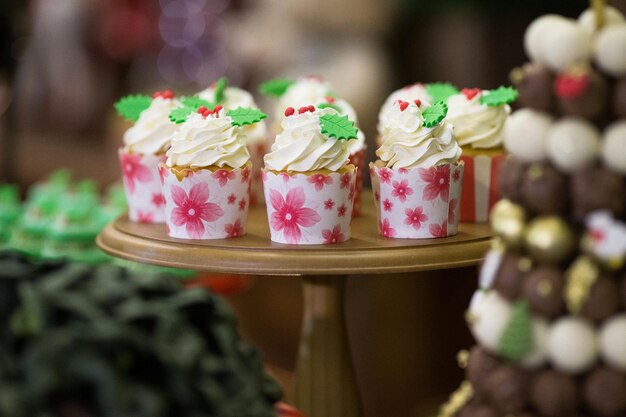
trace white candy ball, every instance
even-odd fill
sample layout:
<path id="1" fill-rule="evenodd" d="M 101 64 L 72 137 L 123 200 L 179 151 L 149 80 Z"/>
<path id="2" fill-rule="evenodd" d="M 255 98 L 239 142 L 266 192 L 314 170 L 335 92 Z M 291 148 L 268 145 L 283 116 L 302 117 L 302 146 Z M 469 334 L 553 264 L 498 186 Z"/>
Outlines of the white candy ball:
<path id="1" fill-rule="evenodd" d="M 503 255 L 501 251 L 499 250 L 492 249 L 485 255 L 485 259 L 479 274 L 479 287 L 482 289 L 487 289 L 491 288 L 496 275 L 500 267 L 502 260 Z"/>
<path id="2" fill-rule="evenodd" d="M 571 317 L 564 317 L 555 322 L 549 331 L 548 338 L 548 356 L 553 366 L 564 373 L 575 374 L 580 373 L 590 368 L 597 361 L 597 344 L 596 335 L 594 329 L 590 323 L 583 319 Z"/>
<path id="3" fill-rule="evenodd" d="M 509 153 L 521 160 L 527 162 L 535 162 L 545 160 L 547 151 L 546 147 L 547 134 L 553 123 L 553 119 L 546 113 L 528 108 L 524 108 L 513 113 L 506 121 L 504 132 L 504 144 Z"/>
<path id="4" fill-rule="evenodd" d="M 610 168 L 623 174 L 626 174 L 626 120 L 622 120 L 614 123 L 606 129 L 602 143 L 602 156 L 605 164 Z"/>
<path id="5" fill-rule="evenodd" d="M 579 16 L 578 21 L 579 24 L 587 33 L 592 34 L 598 29 L 596 25 L 595 11 L 590 7 Z M 619 10 L 614 7 L 608 5 L 604 7 L 604 27 L 610 26 L 623 23 L 626 21 L 623 14 Z"/>
<path id="6" fill-rule="evenodd" d="M 547 146 L 548 156 L 551 161 L 560 168 L 565 171 L 570 172 L 589 165 L 595 161 L 600 149 L 600 132 L 590 123 L 582 119 L 576 118 L 563 118 L 556 122 L 549 130 L 547 136 Z"/>
<path id="7" fill-rule="evenodd" d="M 502 333 L 509 320 L 512 310 L 512 305 L 495 291 L 483 291 L 484 294 L 475 300 L 474 307 L 470 306 L 470 311 L 473 317 L 470 323 L 470 329 L 476 340 L 487 349 L 495 352 L 497 350 Z"/>
<path id="8" fill-rule="evenodd" d="M 599 334 L 599 341 L 601 354 L 604 361 L 612 367 L 626 372 L 626 314 L 620 314 L 609 319 L 603 326 Z"/>
<path id="9" fill-rule="evenodd" d="M 542 366 L 546 362 L 548 355 L 548 350 L 547 345 L 548 341 L 549 327 L 547 322 L 544 318 L 535 317 L 532 322 L 533 336 L 533 350 L 526 355 L 522 359 L 521 365 L 526 368 L 536 369 Z"/>
<path id="10" fill-rule="evenodd" d="M 619 77 L 626 75 L 626 23 L 619 25 L 615 25 L 604 28 L 599 32 L 595 40 L 594 48 L 594 58 L 599 67 L 608 73 L 614 76 Z"/>
<path id="11" fill-rule="evenodd" d="M 562 16 L 553 14 L 537 17 L 527 28 L 524 37 L 524 48 L 529 58 L 533 61 L 539 61 L 540 59 L 542 44 L 545 34 L 561 24 L 567 19 Z"/>
<path id="12" fill-rule="evenodd" d="M 568 19 L 564 22 L 554 26 L 551 30 L 547 31 L 540 42 L 540 50 L 539 61 L 549 68 L 556 72 L 560 72 L 565 70 L 572 65 L 576 63 L 589 61 L 591 54 L 591 36 L 574 20 Z"/>

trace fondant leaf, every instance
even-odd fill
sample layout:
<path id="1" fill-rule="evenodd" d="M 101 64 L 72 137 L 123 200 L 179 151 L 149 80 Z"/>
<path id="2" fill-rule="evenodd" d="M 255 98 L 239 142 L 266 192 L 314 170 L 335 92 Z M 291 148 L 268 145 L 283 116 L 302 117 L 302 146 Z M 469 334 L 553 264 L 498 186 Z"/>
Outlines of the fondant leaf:
<path id="1" fill-rule="evenodd" d="M 213 108 L 215 105 L 211 103 L 207 100 L 203 99 L 198 96 L 193 96 L 191 97 L 184 97 L 180 100 L 184 105 L 185 106 L 197 110 L 199 107 L 204 106 L 208 108 Z"/>
<path id="2" fill-rule="evenodd" d="M 228 79 L 225 77 L 221 77 L 216 83 L 214 89 L 214 98 L 215 104 L 219 104 L 223 102 L 225 98 L 225 89 L 227 88 L 228 84 Z"/>
<path id="3" fill-rule="evenodd" d="M 441 101 L 447 102 L 447 99 L 451 96 L 459 93 L 459 90 L 450 83 L 431 83 L 426 85 L 426 89 L 428 94 L 431 98 L 433 103 Z"/>
<path id="4" fill-rule="evenodd" d="M 281 78 L 270 80 L 265 82 L 260 85 L 259 90 L 262 94 L 269 96 L 279 97 L 283 95 L 291 85 L 295 83 L 295 81 L 290 79 Z"/>
<path id="5" fill-rule="evenodd" d="M 119 115 L 124 118 L 130 121 L 135 122 L 137 121 L 141 113 L 150 106 L 152 100 L 149 96 L 143 95 L 129 95 L 119 100 L 114 106 Z"/>
<path id="6" fill-rule="evenodd" d="M 353 121 L 349 120 L 348 116 L 342 116 L 335 114 L 325 114 L 320 117 L 321 132 L 329 137 L 333 137 L 339 140 L 345 140 L 356 139 L 358 130 L 355 126 Z"/>
<path id="7" fill-rule="evenodd" d="M 341 114 L 342 112 L 341 108 L 338 106 L 332 103 L 329 103 L 325 102 L 318 105 L 317 108 L 322 109 L 327 108 L 331 108 L 337 111 L 337 112 Z"/>
<path id="8" fill-rule="evenodd" d="M 257 123 L 268 116 L 260 110 L 256 108 L 247 108 L 239 107 L 232 110 L 227 111 L 226 115 L 232 118 L 232 126 L 240 126 Z"/>
<path id="9" fill-rule="evenodd" d="M 424 120 L 423 125 L 424 127 L 429 128 L 433 127 L 440 123 L 445 117 L 448 111 L 448 105 L 443 101 L 439 101 L 433 105 L 426 108 L 423 112 L 423 116 Z"/>
<path id="10" fill-rule="evenodd" d="M 499 340 L 498 349 L 498 353 L 510 360 L 514 361 L 518 361 L 533 350 L 534 346 L 532 320 L 527 301 L 521 300 L 515 303 L 510 317 Z"/>
<path id="11" fill-rule="evenodd" d="M 197 109 L 187 106 L 182 106 L 184 107 L 179 107 L 171 111 L 169 115 L 169 118 L 173 123 L 178 124 L 184 123 L 192 113 L 196 111 Z"/>
<path id="12" fill-rule="evenodd" d="M 512 103 L 516 100 L 518 96 L 518 92 L 515 88 L 511 87 L 506 87 L 502 86 L 495 90 L 491 90 L 483 95 L 480 99 L 480 103 L 488 106 L 493 107 Z"/>

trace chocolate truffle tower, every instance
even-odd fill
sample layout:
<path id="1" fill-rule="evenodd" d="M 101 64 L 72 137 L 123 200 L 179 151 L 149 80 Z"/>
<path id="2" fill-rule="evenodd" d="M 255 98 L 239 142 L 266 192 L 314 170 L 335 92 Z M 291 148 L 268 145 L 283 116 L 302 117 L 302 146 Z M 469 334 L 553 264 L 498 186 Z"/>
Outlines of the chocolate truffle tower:
<path id="1" fill-rule="evenodd" d="M 470 303 L 466 318 L 478 345 L 458 356 L 467 378 L 440 411 L 440 416 L 479 417 L 540 417 L 626 416 L 626 21 L 619 11 L 600 2 L 594 3 L 577 21 L 552 14 L 538 18 L 527 28 L 524 43 L 531 62 L 513 71 L 512 78 L 520 93 L 521 108 L 511 116 L 505 129 L 505 145 L 511 155 L 503 167 L 501 181 L 502 200 L 492 209 L 491 220 L 496 241 L 481 270 L 479 286 Z"/>

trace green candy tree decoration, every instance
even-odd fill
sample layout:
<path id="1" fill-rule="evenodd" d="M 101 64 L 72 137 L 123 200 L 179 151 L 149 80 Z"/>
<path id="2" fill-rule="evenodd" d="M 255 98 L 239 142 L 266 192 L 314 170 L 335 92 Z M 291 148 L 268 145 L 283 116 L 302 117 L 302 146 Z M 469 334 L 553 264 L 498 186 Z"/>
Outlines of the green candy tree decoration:
<path id="1" fill-rule="evenodd" d="M 320 121 L 321 133 L 326 135 L 330 138 L 334 137 L 338 140 L 345 140 L 356 139 L 358 130 L 355 126 L 354 122 L 349 119 L 348 116 L 342 116 L 335 114 L 324 114 L 320 116 Z"/>
<path id="2" fill-rule="evenodd" d="M 449 97 L 460 93 L 460 91 L 450 83 L 431 83 L 426 85 L 426 90 L 432 101 L 436 103 L 440 101 L 446 102 Z"/>
<path id="3" fill-rule="evenodd" d="M 134 123 L 137 121 L 141 113 L 151 105 L 152 100 L 153 99 L 146 95 L 129 95 L 116 102 L 114 106 L 118 114 L 125 119 Z"/>
<path id="4" fill-rule="evenodd" d="M 443 101 L 439 101 L 433 105 L 426 108 L 422 113 L 424 119 L 423 126 L 427 128 L 432 128 L 438 124 L 444 119 L 448 112 L 448 108 L 447 104 Z"/>
<path id="5" fill-rule="evenodd" d="M 534 345 L 532 324 L 532 320 L 528 304 L 525 300 L 519 300 L 514 304 L 512 313 L 506 326 L 500 338 L 498 346 L 498 353 L 504 357 L 512 361 L 518 361 L 533 350 Z"/>
<path id="6" fill-rule="evenodd" d="M 490 107 L 494 107 L 512 103 L 517 100 L 519 94 L 517 90 L 512 87 L 507 87 L 501 86 L 497 89 L 491 90 L 483 95 L 480 99 L 480 103 Z"/>
<path id="7" fill-rule="evenodd" d="M 280 97 L 286 92 L 289 87 L 295 83 L 295 81 L 290 79 L 281 78 L 270 80 L 265 82 L 260 85 L 259 90 L 261 93 L 267 96 Z"/>

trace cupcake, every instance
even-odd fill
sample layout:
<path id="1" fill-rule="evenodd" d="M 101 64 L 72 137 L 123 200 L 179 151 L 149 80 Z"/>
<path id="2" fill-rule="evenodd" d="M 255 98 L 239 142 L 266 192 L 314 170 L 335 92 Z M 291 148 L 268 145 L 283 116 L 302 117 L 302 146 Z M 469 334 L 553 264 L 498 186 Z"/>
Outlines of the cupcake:
<path id="1" fill-rule="evenodd" d="M 457 233 L 463 166 L 459 161 L 462 151 L 455 139 L 453 126 L 445 120 L 447 105 L 442 101 L 430 106 L 423 103 L 399 101 L 392 106 L 383 122 L 382 131 L 382 144 L 376 153 L 379 159 L 376 163 L 370 164 L 373 188 L 379 221 L 379 229 L 382 236 L 389 238 L 435 238 L 451 236 Z"/>
<path id="2" fill-rule="evenodd" d="M 347 142 L 356 138 L 358 131 L 353 122 L 332 108 L 319 108 L 309 105 L 296 110 L 292 107 L 287 108 L 281 127 L 282 132 L 278 134 L 270 152 L 265 156 L 264 181 L 265 194 L 272 241 L 289 244 L 332 244 L 349 240 L 357 168 L 349 162 L 350 150 Z"/>
<path id="3" fill-rule="evenodd" d="M 266 117 L 260 110 L 251 108 L 239 108 L 227 111 L 219 105 L 210 110 L 203 106 L 195 111 L 190 107 L 184 107 L 174 110 L 171 115 L 171 119 L 180 125 L 171 137 L 171 146 L 167 153 L 167 162 L 160 165 L 165 203 L 165 216 L 167 232 L 170 237 L 185 239 L 218 239 L 242 236 L 245 232 L 249 201 L 250 179 L 252 166 L 242 127 L 254 124 Z"/>
<path id="4" fill-rule="evenodd" d="M 461 221 L 468 222 L 487 222 L 490 209 L 500 198 L 499 189 L 499 174 L 501 165 L 505 158 L 505 154 L 503 150 L 504 127 L 511 110 L 508 104 L 514 101 L 517 97 L 517 91 L 511 88 L 501 87 L 495 90 L 463 89 L 457 94 L 449 97 L 447 101 L 448 107 L 447 121 L 453 125 L 457 142 L 464 149 L 461 159 L 464 163 L 465 174 L 462 191 L 463 195 L 460 216 Z"/>
<path id="5" fill-rule="evenodd" d="M 333 92 L 330 83 L 324 81 L 317 77 L 311 76 L 300 78 L 296 80 L 280 79 L 268 81 L 261 86 L 261 93 L 270 96 L 277 97 L 278 101 L 274 115 L 274 124 L 273 129 L 277 134 L 282 131 L 281 122 L 286 115 L 285 109 L 290 108 L 300 110 L 311 104 L 319 109 L 330 108 L 342 115 L 347 116 L 349 120 L 353 121 L 358 128 L 359 124 L 355 109 L 345 100 L 336 96 Z M 358 168 L 353 209 L 353 217 L 360 215 L 361 197 L 363 182 L 362 176 L 365 168 L 366 154 L 366 137 L 359 128 L 356 139 L 348 141 L 348 147 L 350 155 L 350 163 Z"/>
<path id="6" fill-rule="evenodd" d="M 168 117 L 171 111 L 180 105 L 170 90 L 155 93 L 153 98 L 141 95 L 133 95 L 123 98 L 116 103 L 115 107 L 120 116 L 132 122 L 133 126 L 126 131 L 123 137 L 124 145 L 118 152 L 121 165 L 123 182 L 127 197 L 129 217 L 131 221 L 146 223 L 164 223 L 163 200 L 158 172 L 158 163 L 165 161 L 165 152 L 169 146 L 170 138 L 176 129 L 176 125 L 170 121 Z"/>
<path id="7" fill-rule="evenodd" d="M 448 97 L 458 93 L 457 89 L 449 83 L 431 83 L 427 84 L 417 83 L 406 86 L 391 93 L 385 101 L 379 113 L 378 131 L 378 135 L 376 139 L 376 144 L 379 148 L 382 143 L 382 134 L 388 116 L 393 110 L 394 105 L 399 101 L 416 102 L 419 106 L 422 104 L 427 105 L 441 101 L 446 101 Z"/>
<path id="8" fill-rule="evenodd" d="M 269 138 L 267 126 L 264 120 L 250 125 L 241 126 L 240 130 L 242 135 L 244 135 L 253 167 L 250 195 L 250 205 L 263 204 L 264 200 L 263 187 L 261 175 L 261 170 L 263 163 L 263 157 L 267 152 L 269 145 Z M 229 86 L 226 78 L 222 77 L 215 83 L 208 88 L 198 93 L 198 97 L 207 101 L 206 107 L 212 108 L 220 104 L 226 111 L 235 109 L 239 107 L 246 108 L 258 108 L 252 95 L 248 92 L 237 87 Z"/>
<path id="9" fill-rule="evenodd" d="M 0 248 L 3 248 L 9 239 L 13 228 L 20 217 L 22 211 L 17 186 L 6 184 L 0 184 Z"/>

